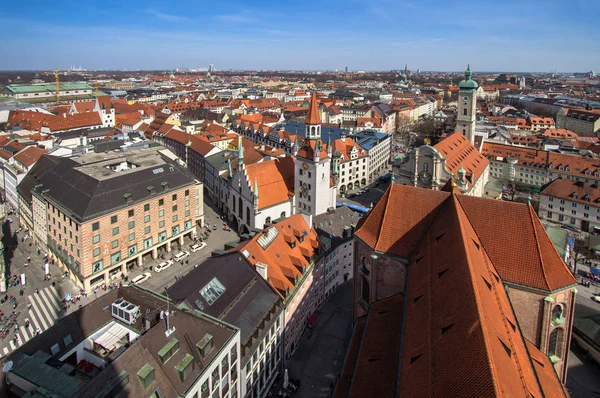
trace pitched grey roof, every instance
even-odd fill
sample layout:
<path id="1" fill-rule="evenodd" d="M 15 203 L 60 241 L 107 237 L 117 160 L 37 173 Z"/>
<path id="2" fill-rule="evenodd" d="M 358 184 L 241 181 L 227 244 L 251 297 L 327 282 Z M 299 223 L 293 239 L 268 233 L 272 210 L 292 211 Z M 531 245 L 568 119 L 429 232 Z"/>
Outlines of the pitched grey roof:
<path id="1" fill-rule="evenodd" d="M 37 185 L 41 183 L 41 180 L 45 174 L 51 170 L 57 165 L 61 158 L 48 155 L 43 155 L 34 166 L 26 175 L 17 187 L 18 193 L 29 203 L 31 203 L 32 197 L 31 190 Z"/>
<path id="2" fill-rule="evenodd" d="M 243 345 L 261 324 L 267 315 L 275 305 L 281 304 L 281 299 L 257 272 L 244 256 L 237 252 L 209 258 L 191 271 L 168 289 L 168 294 L 171 299 L 180 302 L 184 302 L 191 308 L 200 310 L 212 316 L 220 319 L 241 329 L 241 340 Z M 225 287 L 225 291 L 210 305 L 200 293 L 201 289 L 214 278 L 216 278 Z M 261 330 L 266 333 L 266 327 Z"/>

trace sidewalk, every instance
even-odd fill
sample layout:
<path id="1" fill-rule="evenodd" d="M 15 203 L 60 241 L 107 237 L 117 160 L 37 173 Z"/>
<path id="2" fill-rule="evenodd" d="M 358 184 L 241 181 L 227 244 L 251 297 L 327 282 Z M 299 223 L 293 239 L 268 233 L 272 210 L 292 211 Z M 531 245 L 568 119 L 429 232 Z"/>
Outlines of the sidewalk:
<path id="1" fill-rule="evenodd" d="M 329 297 L 315 314 L 318 323 L 313 330 L 307 330 L 302 337 L 296 350 L 287 365 L 291 379 L 300 379 L 300 388 L 293 396 L 310 398 L 317 397 L 330 397 L 332 393 L 331 385 L 335 385 L 343 366 L 352 326 L 352 280 L 340 286 L 334 294 Z"/>

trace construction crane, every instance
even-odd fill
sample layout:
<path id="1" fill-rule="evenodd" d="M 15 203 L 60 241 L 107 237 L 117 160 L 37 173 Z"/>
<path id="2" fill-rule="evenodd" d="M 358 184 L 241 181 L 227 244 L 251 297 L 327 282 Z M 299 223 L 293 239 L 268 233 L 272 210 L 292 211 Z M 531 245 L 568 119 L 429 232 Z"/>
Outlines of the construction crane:
<path id="1" fill-rule="evenodd" d="M 60 93 L 59 95 L 60 90 L 59 81 L 59 76 L 58 71 L 56 68 L 54 71 L 55 78 L 56 94 L 56 101 L 59 102 L 60 100 Z"/>

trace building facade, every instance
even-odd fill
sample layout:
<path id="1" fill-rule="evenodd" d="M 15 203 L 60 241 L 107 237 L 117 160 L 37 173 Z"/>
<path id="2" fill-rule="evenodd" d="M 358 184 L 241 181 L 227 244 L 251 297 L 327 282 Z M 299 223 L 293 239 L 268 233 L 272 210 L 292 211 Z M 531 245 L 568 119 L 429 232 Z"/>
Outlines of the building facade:
<path id="1" fill-rule="evenodd" d="M 554 180 L 545 186 L 540 193 L 540 201 L 538 213 L 540 219 L 549 220 L 574 227 L 582 231 L 600 235 L 600 189 L 597 183 L 590 184 L 580 181 L 574 181 L 560 178 Z"/>
<path id="2" fill-rule="evenodd" d="M 26 183 L 34 191 L 31 205 L 35 227 L 39 236 L 47 230 L 47 248 L 51 257 L 78 284 L 88 290 L 92 287 L 107 285 L 113 280 L 128 273 L 134 266 L 141 267 L 146 255 L 156 259 L 160 249 L 169 252 L 177 246 L 184 246 L 184 237 L 193 238 L 196 234 L 196 226 L 203 221 L 203 194 L 202 185 L 177 163 L 162 155 L 154 148 L 131 154 L 87 154 L 76 158 L 60 159 L 54 168 L 44 173 L 34 169 L 30 173 L 33 180 L 37 175 L 39 180 Z M 37 214 L 42 208 L 37 201 L 44 203 L 42 214 Z M 42 221 L 45 215 L 46 223 Z"/>
<path id="3" fill-rule="evenodd" d="M 414 157 L 409 160 L 412 162 L 414 186 L 424 187 L 439 190 L 452 178 L 461 193 L 474 196 L 483 196 L 489 177 L 489 162 L 459 130 L 434 146 L 426 145 L 417 148 Z"/>

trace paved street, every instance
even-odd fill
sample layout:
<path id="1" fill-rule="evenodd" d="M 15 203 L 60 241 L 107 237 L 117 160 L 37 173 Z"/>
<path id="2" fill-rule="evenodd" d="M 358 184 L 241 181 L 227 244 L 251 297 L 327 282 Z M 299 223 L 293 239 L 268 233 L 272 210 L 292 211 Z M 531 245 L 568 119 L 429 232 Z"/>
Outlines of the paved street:
<path id="1" fill-rule="evenodd" d="M 239 241 L 236 231 L 223 231 L 223 223 L 216 211 L 211 205 L 205 202 L 205 224 L 211 228 L 211 235 L 205 240 L 208 246 L 194 253 L 190 252 L 190 256 L 182 263 L 175 262 L 172 266 L 159 273 L 154 271 L 155 266 L 166 260 L 159 258 L 155 260 L 148 256 L 144 258 L 144 265 L 142 269 L 135 269 L 129 275 L 130 279 L 144 272 L 151 272 L 152 277 L 140 285 L 158 292 L 163 292 L 165 287 L 171 285 L 179 278 L 185 275 L 194 268 L 195 265 L 199 264 L 209 257 L 214 250 L 223 250 L 225 244 Z M 180 251 L 176 248 L 170 253 L 162 252 L 166 259 L 170 259 L 172 254 L 173 255 Z M 191 242 L 187 238 L 181 249 L 189 252 L 189 246 Z M 215 223 L 217 227 L 216 231 L 212 230 Z M 149 267 L 152 267 L 152 271 L 149 271 Z M 198 233 L 200 232 L 200 228 L 198 228 Z"/>
<path id="2" fill-rule="evenodd" d="M 0 323 L 0 328 L 9 330 L 5 338 L 0 337 L 0 358 L 4 356 L 33 337 L 38 329 L 40 333 L 52 326 L 59 318 L 76 309 L 79 305 L 69 305 L 66 311 L 63 307 L 63 300 L 66 294 L 76 295 L 80 291 L 70 280 L 62 279 L 60 270 L 55 266 L 50 266 L 51 280 L 44 280 L 43 251 L 39 256 L 36 252 L 36 246 L 30 238 L 22 242 L 26 232 L 15 233 L 19 224 L 6 222 L 2 223 L 3 233 L 3 242 L 5 246 L 5 256 L 7 275 L 15 275 L 19 276 L 24 273 L 26 277 L 26 285 L 7 286 L 7 290 L 2 296 L 3 300 L 5 295 L 16 297 L 17 306 L 15 310 L 17 315 L 13 321 L 9 316 L 13 310 L 13 304 L 8 301 L 0 304 L 0 308 L 5 315 Z M 93 297 L 81 299 L 82 304 L 89 302 Z M 31 257 L 30 265 L 26 268 L 27 257 Z M 17 340 L 13 340 L 15 336 L 19 336 Z M 25 326 L 28 321 L 30 326 Z"/>
<path id="3" fill-rule="evenodd" d="M 302 337 L 298 347 L 287 365 L 291 379 L 300 379 L 300 387 L 293 397 L 303 398 L 330 397 L 332 392 L 331 385 L 334 385 L 341 372 L 351 332 L 352 322 L 352 281 L 341 285 L 334 294 L 329 297 L 315 314 L 317 321 L 315 329 L 306 331 Z"/>

